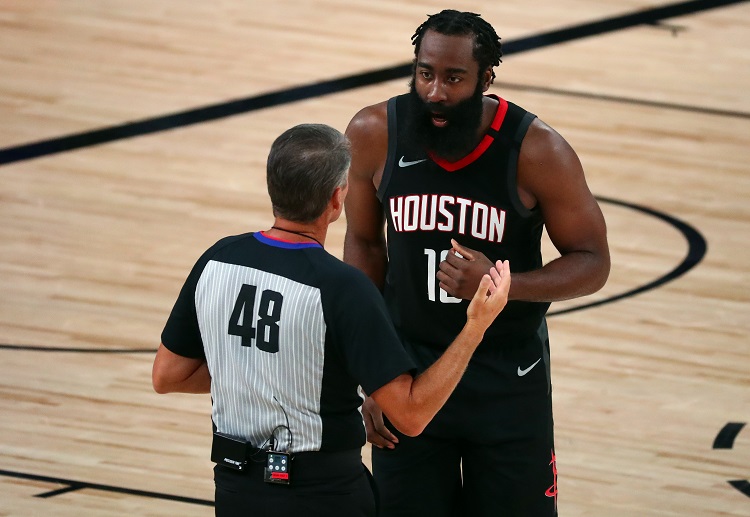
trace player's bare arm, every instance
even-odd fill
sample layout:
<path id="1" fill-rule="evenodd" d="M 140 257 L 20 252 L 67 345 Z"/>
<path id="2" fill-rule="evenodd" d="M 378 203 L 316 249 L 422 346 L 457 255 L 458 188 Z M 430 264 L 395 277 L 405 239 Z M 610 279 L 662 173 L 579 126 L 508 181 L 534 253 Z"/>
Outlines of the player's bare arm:
<path id="1" fill-rule="evenodd" d="M 597 291 L 605 284 L 610 268 L 610 259 L 604 218 L 597 202 L 588 187 L 580 160 L 569 144 L 553 129 L 537 119 L 531 125 L 521 148 L 518 169 L 519 196 L 528 208 L 539 207 L 550 239 L 561 255 L 536 271 L 515 274 L 509 298 L 513 300 L 538 301 L 557 301 L 583 296 Z M 453 250 L 441 265 L 437 276 L 441 285 L 450 295 L 467 299 L 490 260 L 483 254 L 465 247 L 454 241 Z"/>
<path id="2" fill-rule="evenodd" d="M 539 206 L 550 240 L 561 255 L 539 270 L 518 275 L 510 294 L 511 299 L 519 299 L 533 301 L 557 301 L 586 295 L 598 291 L 606 282 L 610 269 L 610 259 L 605 220 L 598 204 L 586 182 L 582 166 L 577 155 L 568 143 L 555 130 L 538 120 L 529 128 L 530 139 L 522 144 L 519 168 L 519 188 L 530 196 Z"/>
<path id="3" fill-rule="evenodd" d="M 354 116 L 346 130 L 346 134 L 352 144 L 352 161 L 349 173 L 349 189 L 345 206 L 347 225 L 344 246 L 344 261 L 364 271 L 379 289 L 383 289 L 387 264 L 387 255 L 384 228 L 385 223 L 382 207 L 376 195 L 385 164 L 388 144 L 387 127 L 387 102 L 382 102 L 363 109 Z M 381 409 L 372 398 L 367 397 L 363 404 L 362 409 L 368 441 L 378 447 L 393 448 L 398 439 L 385 425 Z"/>
<path id="4" fill-rule="evenodd" d="M 384 283 L 387 257 L 384 230 L 384 217 L 382 207 L 376 196 L 376 192 L 382 175 L 387 153 L 388 140 L 387 133 L 386 102 L 362 109 L 351 121 L 345 133 L 352 144 L 352 161 L 349 173 L 349 189 L 345 205 L 347 225 L 344 246 L 344 261 L 358 268 L 367 274 L 381 291 Z"/>
<path id="5" fill-rule="evenodd" d="M 416 436 L 422 431 L 448 399 L 462 377 L 471 357 L 481 341 L 487 328 L 506 305 L 511 281 L 509 262 L 498 261 L 482 278 L 467 309 L 467 321 L 461 332 L 438 360 L 419 376 L 415 378 L 407 374 L 403 374 L 370 395 L 384 411 L 396 428 L 408 436 Z"/>
<path id="6" fill-rule="evenodd" d="M 210 393 L 211 378 L 206 361 L 202 359 L 189 358 L 173 353 L 162 344 L 159 345 L 152 369 L 152 383 L 155 391 L 160 394 L 176 392 L 187 393 Z"/>

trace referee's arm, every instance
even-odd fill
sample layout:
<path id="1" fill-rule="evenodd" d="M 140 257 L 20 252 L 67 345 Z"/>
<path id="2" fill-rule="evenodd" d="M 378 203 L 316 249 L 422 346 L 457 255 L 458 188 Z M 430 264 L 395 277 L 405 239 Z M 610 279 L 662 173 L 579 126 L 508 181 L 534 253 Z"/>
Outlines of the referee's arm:
<path id="1" fill-rule="evenodd" d="M 160 344 L 154 362 L 152 372 L 152 383 L 155 391 L 161 394 L 174 392 L 187 393 L 210 393 L 211 379 L 207 364 L 204 358 L 199 359 L 186 357 L 176 354 L 164 346 L 164 344 Z"/>
<path id="2" fill-rule="evenodd" d="M 484 275 L 467 309 L 467 320 L 462 330 L 438 360 L 420 375 L 415 378 L 408 374 L 402 374 L 369 395 L 383 411 L 394 426 L 406 436 L 416 436 L 420 434 L 446 402 L 461 379 L 474 352 L 481 342 L 487 328 L 506 305 L 511 281 L 509 261 L 497 261 L 488 274 Z"/>

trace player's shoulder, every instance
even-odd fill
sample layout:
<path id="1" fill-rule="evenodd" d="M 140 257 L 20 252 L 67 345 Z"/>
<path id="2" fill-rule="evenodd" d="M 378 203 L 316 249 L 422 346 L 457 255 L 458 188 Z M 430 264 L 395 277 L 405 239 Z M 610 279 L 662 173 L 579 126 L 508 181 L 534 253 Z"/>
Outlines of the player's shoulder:
<path id="1" fill-rule="evenodd" d="M 544 192 L 559 193 L 564 191 L 563 186 L 571 184 L 576 179 L 582 177 L 583 171 L 581 163 L 575 151 L 565 138 L 557 131 L 538 117 L 532 122 L 521 145 L 518 168 L 518 181 L 537 196 Z"/>
<path id="2" fill-rule="evenodd" d="M 355 138 L 361 134 L 366 134 L 379 129 L 385 130 L 387 127 L 387 106 L 388 100 L 367 106 L 361 109 L 354 115 L 346 129 L 346 134 L 351 138 Z"/>
<path id="3" fill-rule="evenodd" d="M 535 117 L 529 127 L 520 149 L 520 159 L 522 163 L 533 164 L 539 164 L 547 166 L 561 162 L 565 163 L 571 159 L 576 157 L 574 150 L 566 139 L 556 130 L 539 117 Z"/>

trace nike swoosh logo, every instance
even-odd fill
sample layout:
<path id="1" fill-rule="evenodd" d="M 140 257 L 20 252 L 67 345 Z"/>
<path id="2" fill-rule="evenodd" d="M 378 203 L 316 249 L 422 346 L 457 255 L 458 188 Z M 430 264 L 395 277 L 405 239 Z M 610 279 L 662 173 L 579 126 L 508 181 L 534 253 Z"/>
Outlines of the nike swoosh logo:
<path id="1" fill-rule="evenodd" d="M 402 156 L 399 161 L 398 163 L 399 167 L 403 167 L 401 168 L 407 167 L 427 161 L 424 159 L 412 161 L 406 161 L 404 160 L 405 156 Z"/>
<path id="2" fill-rule="evenodd" d="M 517 370 L 517 375 L 520 377 L 524 376 L 530 372 L 541 360 L 541 358 L 538 359 L 538 360 L 525 369 L 521 369 L 520 365 Z"/>

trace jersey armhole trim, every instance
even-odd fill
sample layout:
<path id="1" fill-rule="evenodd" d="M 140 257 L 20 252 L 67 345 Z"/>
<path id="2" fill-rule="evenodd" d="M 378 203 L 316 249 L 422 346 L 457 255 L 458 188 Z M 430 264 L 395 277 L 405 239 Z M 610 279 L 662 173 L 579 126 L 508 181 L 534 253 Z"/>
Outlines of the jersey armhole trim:
<path id="1" fill-rule="evenodd" d="M 525 206 L 518 195 L 517 175 L 518 171 L 518 163 L 521 145 L 530 125 L 536 117 L 533 113 L 527 112 L 522 119 L 514 135 L 510 151 L 508 157 L 508 169 L 509 173 L 507 177 L 508 183 L 508 190 L 512 204 L 519 214 L 523 217 L 530 217 L 539 210 L 535 207 L 530 209 Z"/>
<path id="2" fill-rule="evenodd" d="M 387 103 L 387 118 L 388 146 L 387 159 L 384 168 L 382 177 L 376 193 L 378 200 L 382 203 L 388 184 L 390 180 L 391 172 L 394 166 L 396 149 L 398 141 L 397 126 L 396 97 L 391 97 Z"/>

